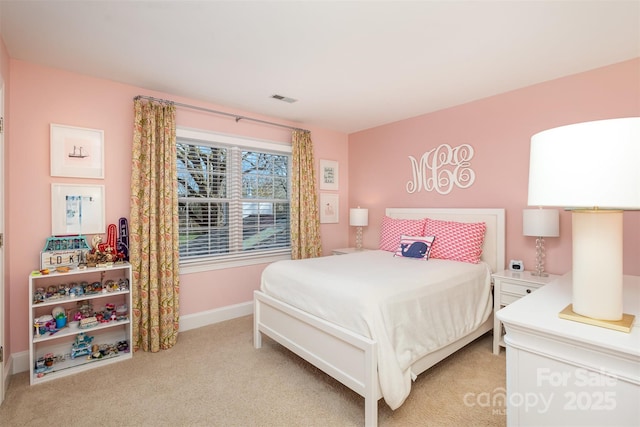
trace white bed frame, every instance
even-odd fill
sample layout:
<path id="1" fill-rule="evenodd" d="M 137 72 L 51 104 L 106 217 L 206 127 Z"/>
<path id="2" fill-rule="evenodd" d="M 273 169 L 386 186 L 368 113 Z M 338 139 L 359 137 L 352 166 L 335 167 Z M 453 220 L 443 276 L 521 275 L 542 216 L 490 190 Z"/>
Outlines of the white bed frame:
<path id="1" fill-rule="evenodd" d="M 254 347 L 258 350 L 262 345 L 262 334 L 266 335 L 362 396 L 365 400 L 365 426 L 377 426 L 378 416 L 378 400 L 382 397 L 379 385 L 377 371 L 377 343 L 373 340 L 355 333 L 284 303 L 265 294 L 258 290 L 254 292 Z M 420 219 L 425 217 L 462 222 L 485 222 L 487 226 L 483 249 L 482 259 L 490 265 L 493 272 L 504 269 L 505 261 L 505 216 L 504 209 L 450 209 L 386 208 L 386 216 L 405 219 Z M 412 373 L 419 374 L 492 329 L 494 316 L 490 316 L 479 328 L 464 337 L 418 360 L 412 367 Z"/>

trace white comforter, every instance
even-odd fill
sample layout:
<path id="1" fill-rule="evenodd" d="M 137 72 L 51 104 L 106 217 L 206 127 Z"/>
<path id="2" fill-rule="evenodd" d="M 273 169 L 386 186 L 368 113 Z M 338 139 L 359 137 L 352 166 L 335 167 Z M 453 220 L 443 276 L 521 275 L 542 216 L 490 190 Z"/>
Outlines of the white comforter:
<path id="1" fill-rule="evenodd" d="M 383 398 L 392 409 L 398 408 L 408 396 L 411 386 L 411 365 L 420 358 L 472 332 L 488 318 L 492 310 L 489 266 L 483 263 L 473 264 L 433 259 L 426 261 L 397 257 L 389 252 L 376 250 L 344 255 L 273 263 L 263 271 L 261 291 L 305 311 L 377 341 L 378 345 L 378 373 Z"/>

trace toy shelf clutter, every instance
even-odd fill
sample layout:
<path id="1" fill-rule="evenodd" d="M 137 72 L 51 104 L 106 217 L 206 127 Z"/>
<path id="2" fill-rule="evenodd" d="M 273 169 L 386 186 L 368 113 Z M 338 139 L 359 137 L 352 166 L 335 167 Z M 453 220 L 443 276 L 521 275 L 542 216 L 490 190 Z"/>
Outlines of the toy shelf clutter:
<path id="1" fill-rule="evenodd" d="M 33 385 L 115 362 L 130 359 L 132 355 L 131 290 L 131 265 L 123 262 L 101 267 L 74 268 L 50 271 L 47 275 L 35 270 L 29 277 L 29 342 L 30 384 Z"/>

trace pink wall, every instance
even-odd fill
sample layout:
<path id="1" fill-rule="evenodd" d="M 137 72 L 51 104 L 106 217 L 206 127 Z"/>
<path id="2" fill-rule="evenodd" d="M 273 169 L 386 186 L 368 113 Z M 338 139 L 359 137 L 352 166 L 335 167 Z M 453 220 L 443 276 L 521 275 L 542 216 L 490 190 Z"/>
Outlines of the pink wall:
<path id="1" fill-rule="evenodd" d="M 522 236 L 522 210 L 527 207 L 528 166 L 530 137 L 539 131 L 571 123 L 619 117 L 640 116 L 640 58 L 563 78 L 432 113 L 359 132 L 349 136 L 349 204 L 370 208 L 369 226 L 364 231 L 364 247 L 377 247 L 381 220 L 385 207 L 490 207 L 505 208 L 507 229 L 506 259 L 522 259 L 528 269 L 535 265 L 535 238 Z M 409 194 L 405 189 L 407 182 L 412 180 L 412 170 L 408 156 L 421 157 L 423 153 L 445 143 L 454 146 L 470 144 L 475 150 L 471 168 L 477 173 L 475 183 L 468 189 L 455 188 L 447 195 L 424 191 Z M 546 238 L 547 257 L 546 270 L 553 273 L 563 273 L 571 269 L 571 214 L 563 211 L 561 215 L 560 238 Z M 640 275 L 640 212 L 624 212 L 624 274 Z M 350 240 L 353 244 L 355 237 L 351 232 Z"/>
<path id="2" fill-rule="evenodd" d="M 11 136 L 6 145 L 8 197 L 6 203 L 7 219 L 7 269 L 8 303 L 11 307 L 10 330 L 11 353 L 27 350 L 28 288 L 28 274 L 39 267 L 39 253 L 51 230 L 51 183 L 87 183 L 104 184 L 106 188 L 106 221 L 112 223 L 129 215 L 131 142 L 133 131 L 133 97 L 140 94 L 169 99 L 179 102 L 306 128 L 312 131 L 317 164 L 320 158 L 336 160 L 347 165 L 347 134 L 340 133 L 253 114 L 108 81 L 43 67 L 17 60 L 11 60 Z M 49 177 L 49 128 L 50 122 L 105 130 L 105 180 L 94 180 Z M 260 274 L 265 265 L 181 275 L 181 315 L 191 314 L 252 300 L 252 291 L 258 288 Z M 290 141 L 290 130 L 243 121 L 237 122 L 232 119 L 178 107 L 177 125 L 276 141 Z M 332 247 L 346 246 L 348 238 L 347 210 L 340 213 L 340 224 L 322 225 L 324 253 L 329 253 Z M 347 203 L 348 178 L 345 172 L 341 178 L 340 202 L 344 207 Z"/>

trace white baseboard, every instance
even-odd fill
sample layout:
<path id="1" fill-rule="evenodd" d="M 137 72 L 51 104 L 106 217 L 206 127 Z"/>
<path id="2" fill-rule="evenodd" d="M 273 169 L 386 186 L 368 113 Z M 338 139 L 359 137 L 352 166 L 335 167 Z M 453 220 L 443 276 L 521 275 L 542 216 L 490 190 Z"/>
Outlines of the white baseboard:
<path id="1" fill-rule="evenodd" d="M 253 301 L 243 303 L 224 307 L 188 315 L 180 316 L 180 321 L 179 332 L 183 332 L 205 326 L 236 318 L 253 314 Z M 11 361 L 9 364 L 9 369 L 6 370 L 7 381 L 9 373 L 15 374 L 29 370 L 29 351 L 23 351 L 23 352 L 12 354 L 13 366 L 11 370 Z"/>
<path id="2" fill-rule="evenodd" d="M 11 374 L 15 374 L 26 371 L 29 371 L 29 351 L 23 351 L 21 352 L 12 354 L 11 358 L 13 366 L 12 367 Z"/>
<path id="3" fill-rule="evenodd" d="M 243 303 L 206 311 L 183 316 L 180 316 L 180 321 L 179 332 L 183 332 L 189 330 L 217 323 L 228 320 L 253 314 L 253 301 Z"/>

